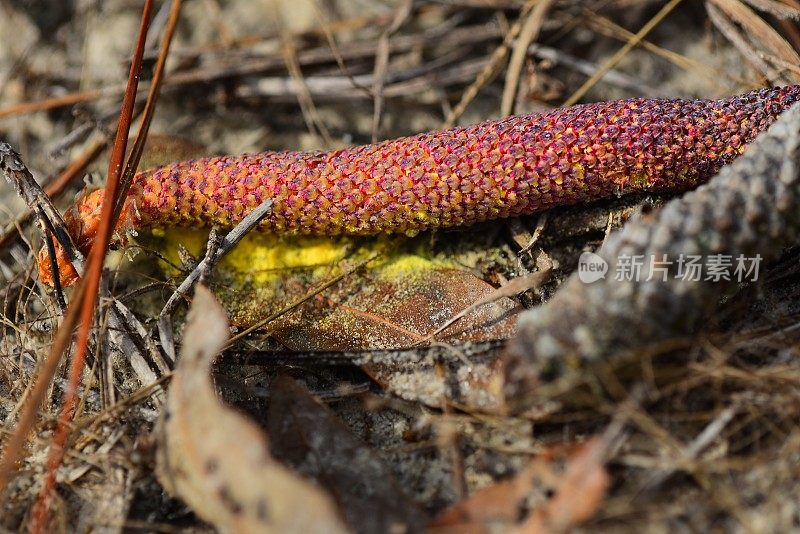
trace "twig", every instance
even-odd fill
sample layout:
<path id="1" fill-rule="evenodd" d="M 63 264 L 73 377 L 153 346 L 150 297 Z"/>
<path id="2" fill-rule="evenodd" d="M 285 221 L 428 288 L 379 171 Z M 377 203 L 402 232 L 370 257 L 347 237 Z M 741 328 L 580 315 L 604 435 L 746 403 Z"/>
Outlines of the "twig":
<path id="1" fill-rule="evenodd" d="M 471 85 L 465 90 L 460 99 L 447 116 L 443 124 L 444 128 L 452 127 L 481 89 L 492 80 L 499 70 L 501 65 L 507 57 L 513 40 L 517 38 L 522 27 L 522 20 L 517 20 L 507 32 L 504 37 L 502 42 L 493 52 L 489 60 L 477 76 Z M 529 0 L 522 10 L 521 17 L 524 17 L 533 6 L 540 0 Z"/>
<path id="2" fill-rule="evenodd" d="M 540 59 L 546 60 L 555 64 L 561 65 L 587 76 L 593 75 L 599 69 L 597 64 L 581 59 L 557 49 L 534 43 L 529 46 L 528 53 Z M 602 77 L 602 82 L 634 92 L 635 94 L 653 98 L 666 96 L 662 90 L 615 69 L 611 69 Z"/>
<path id="3" fill-rule="evenodd" d="M 152 0 L 148 0 L 144 6 L 135 50 L 133 54 L 126 92 L 121 108 L 114 148 L 110 157 L 107 182 L 97 235 L 88 259 L 86 273 L 80 284 L 84 295 L 79 307 L 74 306 L 67 313 L 77 310 L 74 315 L 81 318 L 75 345 L 75 351 L 70 369 L 69 386 L 65 392 L 57 426 L 48 455 L 47 470 L 33 513 L 30 526 L 31 533 L 41 532 L 45 529 L 51 499 L 56 480 L 56 471 L 63 461 L 65 446 L 76 404 L 76 391 L 85 363 L 89 336 L 94 316 L 103 264 L 115 224 L 114 215 L 114 203 L 118 193 L 124 161 L 128 135 L 134 108 L 138 82 L 141 72 L 145 38 L 153 5 Z M 52 354 L 57 360 L 61 353 Z"/>
<path id="4" fill-rule="evenodd" d="M 165 360 L 145 328 L 130 310 L 117 300 L 113 298 L 109 309 L 108 320 L 113 334 L 111 338 L 119 350 L 130 362 L 141 384 L 146 385 L 153 383 L 171 371 L 170 364 Z M 163 401 L 163 392 L 157 394 L 155 400 L 159 403 Z M 149 360 L 144 355 L 149 355 Z M 153 366 L 158 372 L 154 371 Z"/>
<path id="5" fill-rule="evenodd" d="M 53 274 L 53 288 L 57 301 L 62 313 L 66 310 L 66 302 L 61 284 L 58 264 L 56 250 L 53 240 L 53 233 L 44 225 L 47 219 L 42 210 L 37 207 L 36 211 L 40 226 L 40 230 L 43 236 L 46 246 L 51 269 Z"/>
<path id="6" fill-rule="evenodd" d="M 224 236 L 220 232 L 220 227 L 215 225 L 211 227 L 207 241 L 205 258 L 215 258 L 217 255 L 223 243 Z M 202 284 L 211 277 L 216 262 L 209 261 L 201 271 L 198 279 Z"/>
<path id="7" fill-rule="evenodd" d="M 392 21 L 379 38 L 376 48 L 373 75 L 372 94 L 373 98 L 372 143 L 377 143 L 384 99 L 383 88 L 388 67 L 390 44 L 390 37 L 398 31 L 409 18 L 412 12 L 413 0 L 403 0 L 396 6 Z"/>
<path id="8" fill-rule="evenodd" d="M 781 79 L 780 74 L 765 61 L 758 54 L 747 41 L 743 34 L 739 31 L 730 19 L 715 6 L 710 3 L 706 3 L 706 9 L 710 20 L 714 25 L 756 70 L 763 74 L 771 83 L 778 83 Z"/>
<path id="9" fill-rule="evenodd" d="M 297 60 L 297 53 L 294 45 L 291 39 L 286 39 L 282 48 L 286 62 L 287 69 L 290 74 L 291 80 L 297 96 L 297 100 L 308 129 L 310 133 L 314 134 L 316 130 L 322 138 L 326 146 L 332 147 L 332 139 L 328 128 L 317 109 L 310 91 L 307 85 L 301 68 Z"/>
<path id="10" fill-rule="evenodd" d="M 687 462 L 695 459 L 725 428 L 730 422 L 736 414 L 738 410 L 738 406 L 730 406 L 718 414 L 718 416 L 705 427 L 685 449 L 680 451 L 680 460 Z M 654 490 L 669 478 L 677 469 L 673 467 L 661 470 L 655 470 L 652 474 L 641 487 L 637 493 Z"/>
<path id="11" fill-rule="evenodd" d="M 110 139 L 111 137 L 110 132 L 106 126 L 107 122 L 113 120 L 117 115 L 116 110 L 107 112 L 103 117 L 99 117 L 83 108 L 78 107 L 73 113 L 79 124 L 63 137 L 55 142 L 49 147 L 48 152 L 49 157 L 53 159 L 61 158 L 66 152 L 70 148 L 86 140 L 93 131 L 100 131 L 103 136 Z"/>
<path id="12" fill-rule="evenodd" d="M 279 70 L 285 68 L 285 59 L 279 55 L 253 59 L 232 54 L 230 58 L 220 66 L 198 68 L 170 74 L 164 82 L 164 87 L 174 88 L 184 85 L 202 84 L 225 79 L 265 73 L 267 71 Z M 496 38 L 499 30 L 490 25 L 476 25 L 456 29 L 445 35 L 440 35 L 436 32 L 424 32 L 408 36 L 399 35 L 390 41 L 391 52 L 407 50 L 435 41 L 439 44 L 452 46 L 474 44 L 483 41 Z M 68 95 L 68 97 L 25 103 L 0 110 L 0 119 L 26 113 L 37 112 L 93 100 L 105 96 L 114 96 L 122 92 L 124 86 L 116 85 L 107 88 Z M 375 52 L 375 41 L 364 41 L 340 46 L 338 54 L 341 58 L 349 60 L 373 57 Z M 314 65 L 335 60 L 334 55 L 329 47 L 319 47 L 298 52 L 298 61 L 301 66 Z M 137 91 L 144 92 L 151 85 L 145 81 Z"/>
<path id="13" fill-rule="evenodd" d="M 531 250 L 537 243 L 547 224 L 549 217 L 548 212 L 544 212 L 538 217 L 535 229 L 531 236 L 529 241 L 522 247 L 518 253 L 519 257 Z"/>
<path id="14" fill-rule="evenodd" d="M 540 32 L 547 12 L 552 4 L 552 0 L 541 0 L 527 15 L 511 54 L 506 74 L 506 78 L 501 103 L 501 116 L 504 117 L 513 114 L 521 73 L 531 42 L 535 40 Z"/>
<path id="15" fill-rule="evenodd" d="M 384 96 L 399 96 L 417 93 L 429 89 L 434 84 L 439 88 L 458 83 L 462 83 L 485 68 L 487 61 L 484 57 L 464 61 L 446 68 L 437 60 L 414 68 L 387 74 L 384 89 Z M 348 76 L 308 76 L 304 78 L 304 84 L 312 96 L 330 101 L 334 99 L 365 99 L 364 93 L 353 85 L 353 81 L 359 85 L 372 84 L 373 78 L 371 74 Z M 236 96 L 242 98 L 258 96 L 262 97 L 297 99 L 297 88 L 293 81 L 284 77 L 264 77 L 240 85 L 236 90 Z"/>
<path id="16" fill-rule="evenodd" d="M 216 228 L 212 228 L 207 245 L 205 257 L 195 267 L 192 271 L 174 291 L 160 312 L 157 322 L 157 329 L 162 348 L 171 362 L 175 361 L 176 353 L 175 349 L 174 334 L 170 317 L 180 299 L 185 298 L 188 291 L 196 281 L 209 276 L 215 265 L 240 242 L 242 238 L 254 228 L 271 210 L 272 202 L 269 198 L 247 216 L 223 238 L 219 239 L 216 233 Z"/>
<path id="17" fill-rule="evenodd" d="M 59 196 L 72 182 L 75 179 L 83 173 L 87 166 L 100 154 L 107 144 L 105 140 L 99 140 L 92 143 L 92 145 L 77 158 L 53 181 L 45 186 L 44 190 L 48 198 L 54 198 Z M 3 235 L 0 239 L 0 250 L 6 249 L 18 236 L 20 228 L 29 221 L 30 217 L 35 213 L 29 209 L 20 215 L 4 229 Z"/>
<path id="18" fill-rule="evenodd" d="M 174 291 L 160 312 L 159 320 L 171 314 L 177 305 L 179 299 L 183 298 L 195 282 L 199 279 L 201 275 L 214 265 L 236 246 L 246 234 L 256 226 L 262 218 L 269 214 L 272 208 L 272 199 L 267 199 L 251 212 L 224 237 L 218 249 L 208 247 L 206 255 Z"/>
<path id="19" fill-rule="evenodd" d="M 748 35 L 763 51 L 776 56 L 791 64 L 800 64 L 800 56 L 786 40 L 767 22 L 739 0 L 707 0 L 706 5 L 713 3 L 729 17 L 743 27 Z"/>
<path id="20" fill-rule="evenodd" d="M 66 252 L 77 272 L 82 275 L 84 267 L 84 258 L 73 241 L 67 229 L 66 223 L 47 195 L 38 184 L 22 161 L 20 156 L 8 143 L 0 142 L 0 168 L 32 212 L 37 214 L 46 228 L 54 232 L 54 235 Z"/>
<path id="21" fill-rule="evenodd" d="M 710 65 L 657 45 L 650 41 L 644 39 L 639 42 L 640 47 L 669 62 L 681 69 L 704 77 L 717 84 L 723 79 L 732 81 L 737 85 L 746 86 L 753 83 L 749 80 L 739 77 L 733 77 L 730 73 L 717 69 Z M 634 34 L 611 20 L 595 12 L 589 12 L 585 18 L 586 22 L 590 28 L 604 35 L 626 43 Z M 596 66 L 591 72 L 586 75 L 590 75 L 596 71 Z"/>
<path id="22" fill-rule="evenodd" d="M 682 0 L 671 0 L 651 19 L 621 48 L 601 66 L 595 74 L 589 79 L 564 102 L 565 107 L 576 104 L 586 93 L 604 77 L 606 73 L 614 67 L 670 13 L 673 11 Z"/>
<path id="23" fill-rule="evenodd" d="M 104 88 L 84 91 L 73 93 L 59 97 L 46 99 L 42 101 L 26 102 L 8 107 L 0 110 L 0 119 L 22 114 L 53 109 L 67 106 L 104 97 L 118 96 L 121 90 L 120 86 L 116 85 Z"/>
<path id="24" fill-rule="evenodd" d="M 366 97 L 371 97 L 372 93 L 369 87 L 360 85 L 353 77 L 345 62 L 345 59 L 342 55 L 337 41 L 334 34 L 329 25 L 325 20 L 320 20 L 320 29 L 324 34 L 331 52 L 340 72 L 346 77 L 351 80 L 353 87 L 363 92 Z M 320 12 L 320 19 L 324 16 Z"/>

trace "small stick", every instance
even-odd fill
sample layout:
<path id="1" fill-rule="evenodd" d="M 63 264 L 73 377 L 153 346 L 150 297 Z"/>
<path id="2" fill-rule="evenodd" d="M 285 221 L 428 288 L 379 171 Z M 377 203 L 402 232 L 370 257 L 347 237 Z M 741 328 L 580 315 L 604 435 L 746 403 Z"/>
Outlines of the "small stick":
<path id="1" fill-rule="evenodd" d="M 204 272 L 206 272 L 239 243 L 243 237 L 257 225 L 262 218 L 269 214 L 272 208 L 272 200 L 268 199 L 263 202 L 247 216 L 226 235 L 216 250 L 212 247 L 208 247 L 206 255 L 176 289 L 163 308 L 159 315 L 159 320 L 172 313 L 177 305 L 178 299 L 184 297 L 188 291 Z"/>
<path id="2" fill-rule="evenodd" d="M 77 273 L 82 274 L 84 266 L 84 257 L 75 245 L 64 220 L 59 212 L 25 165 L 20 156 L 11 145 L 5 142 L 0 142 L 0 169 L 4 172 L 9 182 L 28 206 L 30 210 L 38 215 L 43 225 L 51 231 L 65 251 Z"/>
<path id="3" fill-rule="evenodd" d="M 56 257 L 56 252 L 51 233 L 46 231 L 43 223 L 46 219 L 46 217 L 38 207 L 36 213 L 42 226 L 41 230 L 46 246 L 51 267 L 54 271 L 53 282 L 53 287 L 57 302 L 62 313 L 66 310 L 66 302 L 60 280 L 60 276 L 57 271 L 58 267 L 58 263 Z"/>
<path id="4" fill-rule="evenodd" d="M 17 152 L 8 143 L 0 142 L 0 167 L 21 198 L 25 201 L 30 211 L 36 214 L 44 239 L 51 267 L 57 269 L 58 265 L 56 249 L 52 239 L 53 234 L 58 239 L 77 272 L 82 274 L 84 258 L 75 245 L 63 219 L 58 211 L 53 205 L 50 199 L 35 180 Z M 66 302 L 58 273 L 54 273 L 53 282 L 55 298 L 62 312 L 66 309 Z"/>

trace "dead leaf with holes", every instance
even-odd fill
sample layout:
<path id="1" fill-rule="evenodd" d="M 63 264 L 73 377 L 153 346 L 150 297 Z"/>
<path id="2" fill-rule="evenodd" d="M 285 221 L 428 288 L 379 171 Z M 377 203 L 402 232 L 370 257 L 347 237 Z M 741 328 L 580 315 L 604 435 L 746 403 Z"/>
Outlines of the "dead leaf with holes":
<path id="1" fill-rule="evenodd" d="M 224 532 L 276 532 L 340 533 L 348 532 L 333 501 L 322 489 L 289 470 L 271 456 L 265 436 L 256 425 L 223 404 L 216 395 L 210 375 L 212 362 L 228 340 L 229 330 L 225 313 L 210 292 L 198 285 L 189 315 L 181 356 L 170 385 L 166 405 L 158 428 L 157 477 L 167 491 L 187 503 L 197 515 Z"/>

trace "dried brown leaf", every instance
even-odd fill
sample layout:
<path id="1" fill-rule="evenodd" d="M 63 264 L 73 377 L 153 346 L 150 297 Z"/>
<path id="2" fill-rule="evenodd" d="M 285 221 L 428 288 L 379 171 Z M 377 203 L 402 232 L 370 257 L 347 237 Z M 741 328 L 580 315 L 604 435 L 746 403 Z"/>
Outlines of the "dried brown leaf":
<path id="1" fill-rule="evenodd" d="M 330 497 L 313 484 L 300 477 L 272 458 L 265 437 L 256 425 L 226 406 L 217 398 L 210 376 L 210 368 L 218 353 L 228 340 L 229 330 L 224 311 L 207 289 L 198 285 L 190 312 L 180 359 L 169 389 L 167 403 L 159 425 L 159 447 L 157 455 L 157 476 L 167 491 L 185 501 L 202 518 L 224 532 L 347 532 Z"/>
<path id="2" fill-rule="evenodd" d="M 268 254 L 272 257 L 315 257 L 317 249 L 325 251 L 324 261 L 331 261 L 330 266 L 324 263 L 273 267 L 268 277 L 257 270 L 251 275 L 243 271 L 228 278 L 219 292 L 220 298 L 231 312 L 235 325 L 250 326 L 272 317 L 263 329 L 289 350 L 316 351 L 352 351 L 406 348 L 421 343 L 448 318 L 470 307 L 456 326 L 448 328 L 437 340 L 448 343 L 478 342 L 511 337 L 515 331 L 516 313 L 521 308 L 510 298 L 493 296 L 495 288 L 469 271 L 412 253 L 387 251 L 383 240 L 308 238 L 292 239 L 250 234 L 232 253 L 230 262 L 220 263 L 220 272 L 241 265 L 260 268 L 257 259 Z M 338 280 L 358 258 L 377 257 L 381 258 Z M 347 261 L 333 257 L 332 251 L 350 254 Z M 337 282 L 321 291 L 314 291 L 331 280 Z M 477 301 L 485 304 L 470 308 Z M 287 310 L 287 303 L 296 303 Z"/>
<path id="3" fill-rule="evenodd" d="M 505 295 L 495 297 L 495 288 L 467 271 L 438 268 L 415 272 L 411 277 L 406 274 L 366 277 L 351 281 L 358 287 L 345 285 L 326 299 L 316 301 L 313 315 L 307 309 L 306 318 L 316 320 L 283 328 L 275 333 L 285 346 L 306 350 L 345 350 L 403 348 L 425 341 L 428 332 L 435 331 L 441 319 L 463 310 L 459 324 L 449 328 L 439 339 L 448 343 L 473 342 L 507 338 L 514 334 L 517 304 Z M 483 305 L 473 306 L 477 301 Z"/>
<path id="4" fill-rule="evenodd" d="M 526 291 L 539 288 L 550 278 L 552 271 L 552 265 L 546 269 L 514 278 L 502 286 L 488 293 L 454 316 L 434 332 L 433 337 L 446 330 L 453 324 L 480 307 L 503 299 L 515 297 Z"/>
<path id="5" fill-rule="evenodd" d="M 536 457 L 526 468 L 513 478 L 488 487 L 473 494 L 442 513 L 434 522 L 432 533 L 465 532 L 486 533 L 501 529 L 525 533 L 562 532 L 587 520 L 596 513 L 605 496 L 610 479 L 602 463 L 605 444 L 601 439 L 596 438 L 578 445 L 554 448 Z"/>
<path id="6" fill-rule="evenodd" d="M 535 490 L 540 469 L 540 464 L 535 460 L 528 467 L 512 479 L 503 481 L 478 491 L 443 512 L 436 520 L 433 526 L 435 532 L 454 532 L 468 529 L 472 532 L 488 532 L 492 526 L 507 526 L 512 525 L 517 521 L 520 510 L 520 506 L 530 493 Z"/>
<path id="7" fill-rule="evenodd" d="M 154 168 L 174 162 L 199 158 L 208 155 L 208 149 L 203 145 L 186 138 L 170 135 L 150 133 L 148 136 L 140 162 L 139 168 L 144 169 Z"/>
<path id="8" fill-rule="evenodd" d="M 581 445 L 575 453 L 568 458 L 565 472 L 557 479 L 554 496 L 533 512 L 527 521 L 520 525 L 519 532 L 531 533 L 562 532 L 581 524 L 590 518 L 597 512 L 605 497 L 611 479 L 603 465 L 603 456 L 606 446 L 602 439 L 595 438 Z"/>

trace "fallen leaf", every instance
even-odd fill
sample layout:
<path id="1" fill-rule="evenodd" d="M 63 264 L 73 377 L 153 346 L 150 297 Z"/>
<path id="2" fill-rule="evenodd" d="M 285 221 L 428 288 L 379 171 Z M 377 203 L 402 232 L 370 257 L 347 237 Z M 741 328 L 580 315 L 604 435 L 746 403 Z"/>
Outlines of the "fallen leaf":
<path id="1" fill-rule="evenodd" d="M 245 237 L 218 265 L 215 276 L 215 291 L 237 326 L 249 327 L 285 309 L 288 303 L 298 303 L 261 328 L 285 348 L 306 351 L 349 351 L 403 348 L 418 344 L 456 314 L 467 310 L 459 322 L 437 336 L 437 341 L 448 343 L 479 342 L 510 337 L 515 333 L 516 315 L 521 309 L 514 300 L 504 295 L 495 296 L 496 289 L 453 259 L 435 255 L 424 240 L 399 237 L 346 237 L 281 236 L 253 232 Z M 156 232 L 148 246 L 158 249 L 172 264 L 179 264 L 178 244 L 198 257 L 204 249 L 207 233 L 182 229 Z M 320 292 L 314 291 L 362 262 L 365 266 Z M 470 307 L 479 300 L 483 305 Z"/>
<path id="2" fill-rule="evenodd" d="M 438 328 L 430 337 L 438 335 L 448 329 L 452 325 L 480 307 L 497 301 L 506 298 L 512 298 L 531 289 L 536 289 L 541 287 L 544 283 L 548 281 L 552 273 L 552 265 L 544 270 L 531 273 L 514 278 L 502 286 L 490 292 L 472 303 L 466 308 L 454 316 L 443 325 Z"/>
<path id="3" fill-rule="evenodd" d="M 429 532 L 440 534 L 461 532 L 488 533 L 499 529 L 531 534 L 540 533 L 563 532 L 578 525 L 593 516 L 599 508 L 605 496 L 610 479 L 602 463 L 605 445 L 602 440 L 595 438 L 578 445 L 554 447 L 533 459 L 529 465 L 514 477 L 478 491 L 441 513 L 433 523 Z"/>
<path id="4" fill-rule="evenodd" d="M 563 532 L 580 524 L 591 518 L 599 509 L 605 497 L 611 479 L 602 463 L 605 445 L 602 440 L 596 438 L 585 443 L 568 459 L 565 471 L 557 480 L 553 497 L 542 506 L 536 509 L 520 527 L 519 532 L 532 533 Z"/>
<path id="5" fill-rule="evenodd" d="M 343 351 L 403 348 L 420 344 L 444 321 L 492 293 L 495 288 L 467 271 L 429 266 L 413 271 L 368 272 L 345 281 L 329 296 L 316 299 L 298 313 L 277 321 L 271 332 L 284 346 L 298 350 L 314 350 Z M 511 298 L 503 297 L 467 311 L 461 321 L 437 337 L 437 341 L 448 343 L 478 342 L 511 337 L 514 332 L 518 307 Z"/>
<path id="6" fill-rule="evenodd" d="M 210 368 L 218 353 L 228 340 L 229 330 L 224 311 L 207 289 L 198 285 L 190 311 L 180 358 L 169 388 L 166 405 L 159 423 L 159 446 L 157 452 L 157 476 L 165 489 L 188 504 L 197 515 L 224 532 L 308 532 L 331 533 L 349 532 L 342 521 L 332 500 L 323 490 L 289 470 L 271 456 L 265 437 L 255 424 L 222 403 L 217 397 L 210 376 Z"/>

